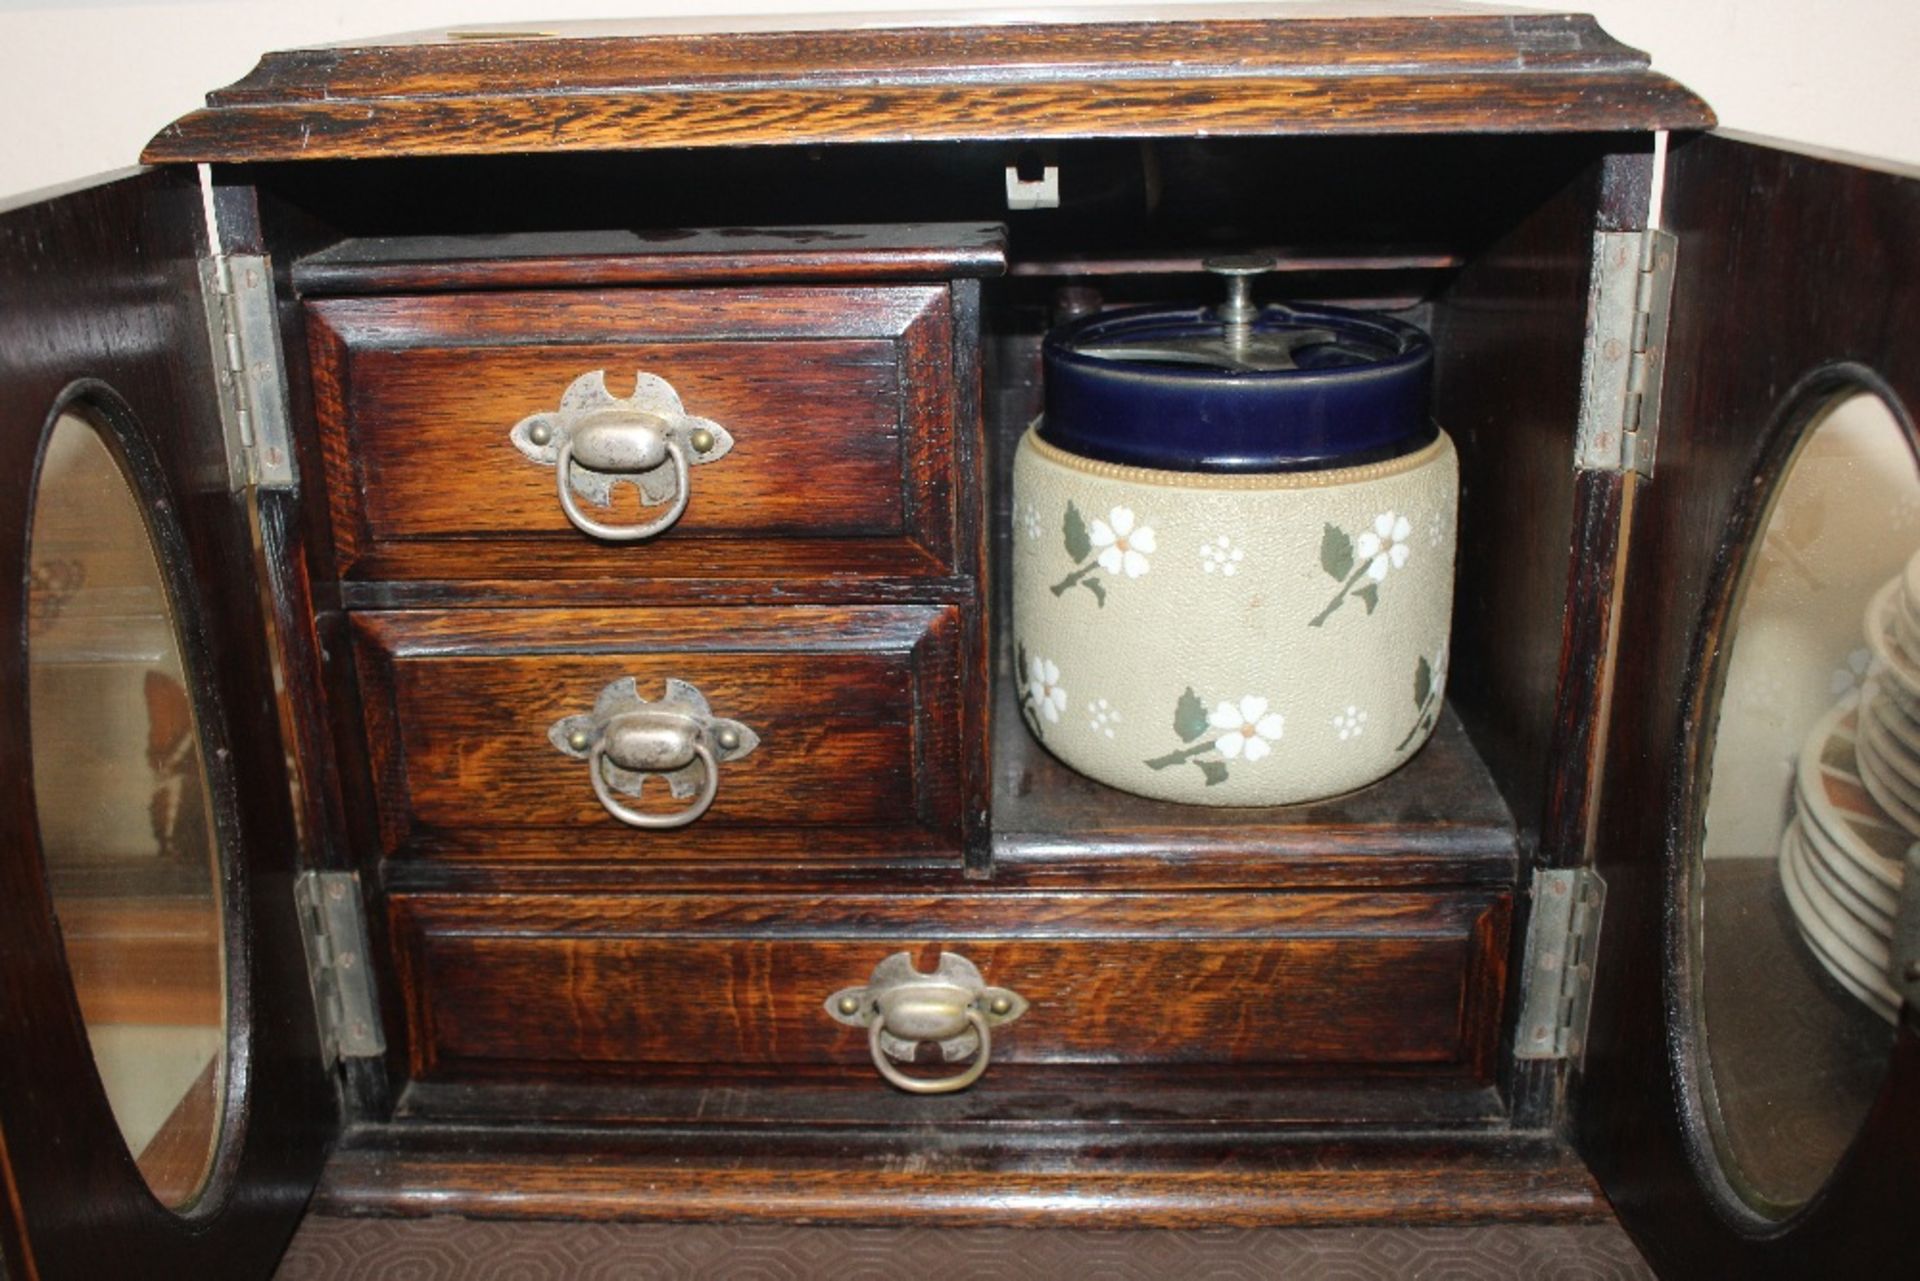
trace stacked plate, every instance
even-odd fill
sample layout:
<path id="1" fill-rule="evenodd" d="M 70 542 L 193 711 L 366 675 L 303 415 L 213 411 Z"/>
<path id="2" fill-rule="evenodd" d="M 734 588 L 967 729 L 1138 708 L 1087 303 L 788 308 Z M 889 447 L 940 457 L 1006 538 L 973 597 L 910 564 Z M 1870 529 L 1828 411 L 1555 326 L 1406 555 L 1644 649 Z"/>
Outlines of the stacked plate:
<path id="1" fill-rule="evenodd" d="M 1861 692 L 1848 694 L 1817 723 L 1802 747 L 1796 780 L 1794 817 L 1782 837 L 1779 862 L 1783 888 L 1800 932 L 1817 960 L 1839 984 L 1890 1022 L 1896 1019 L 1900 998 L 1889 980 L 1890 939 L 1899 898 L 1906 850 L 1920 834 L 1920 664 L 1910 656 L 1920 654 L 1920 556 L 1875 595 L 1864 618 L 1867 640 L 1876 660 Z"/>

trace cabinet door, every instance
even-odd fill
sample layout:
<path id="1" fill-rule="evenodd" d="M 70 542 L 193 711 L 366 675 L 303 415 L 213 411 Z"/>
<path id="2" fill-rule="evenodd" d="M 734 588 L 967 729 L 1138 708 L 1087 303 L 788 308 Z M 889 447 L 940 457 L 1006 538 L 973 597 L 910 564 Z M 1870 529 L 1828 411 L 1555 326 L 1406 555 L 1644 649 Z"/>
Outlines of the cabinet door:
<path id="1" fill-rule="evenodd" d="M 1920 409 L 1920 177 L 1713 135 L 1676 139 L 1667 175 L 1664 225 L 1677 236 L 1677 270 L 1656 471 L 1633 486 L 1608 740 L 1593 849 L 1608 890 L 1587 1048 L 1570 1093 L 1577 1140 L 1624 1221 L 1662 1276 L 1865 1276 L 1909 1273 L 1920 1256 L 1920 1042 L 1913 1005 L 1902 1008 L 1883 933 L 1899 911 L 1898 873 L 1920 813 L 1903 805 L 1920 752 L 1920 692 L 1901 646 L 1904 570 L 1920 543 L 1914 424 Z"/>
<path id="2" fill-rule="evenodd" d="M 0 583 L 0 791 L 0 1255 L 11 1278 L 268 1276 L 313 1186 L 338 1107 L 321 1058 L 292 888 L 300 843 L 282 737 L 251 496 L 231 493 L 197 265 L 207 242 L 200 194 L 189 173 L 155 171 L 0 211 Z"/>

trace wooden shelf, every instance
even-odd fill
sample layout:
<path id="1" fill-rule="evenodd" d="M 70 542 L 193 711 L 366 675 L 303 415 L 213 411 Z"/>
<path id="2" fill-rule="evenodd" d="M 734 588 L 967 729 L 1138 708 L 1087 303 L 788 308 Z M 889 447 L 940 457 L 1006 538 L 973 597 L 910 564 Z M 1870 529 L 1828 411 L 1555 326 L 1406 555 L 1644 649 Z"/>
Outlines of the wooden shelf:
<path id="1" fill-rule="evenodd" d="M 352 237 L 297 260 L 292 271 L 295 288 L 305 295 L 357 295 L 395 292 L 582 287 L 687 286 L 705 283 L 729 285 L 821 280 L 862 282 L 999 276 L 1005 269 L 1006 231 L 999 225 L 938 223 L 760 229 L 738 227 L 652 231 L 612 230 L 466 235 Z"/>
<path id="2" fill-rule="evenodd" d="M 1100 784 L 1067 768 L 1038 745 L 1021 721 L 1010 680 L 1003 676 L 994 722 L 993 881 L 1026 886 L 1093 882 L 1103 886 L 1164 884 L 1170 888 L 1239 887 L 1509 885 L 1519 873 L 1515 824 L 1491 776 L 1451 708 L 1445 710 L 1431 739 L 1404 767 L 1375 785 L 1341 796 L 1297 806 L 1249 809 L 1190 806 L 1139 798 Z"/>
<path id="3" fill-rule="evenodd" d="M 628 1220 L 835 1222 L 1111 1227 L 1399 1224 L 1603 1219 L 1609 1213 L 1597 1187 L 1572 1150 L 1550 1136 L 1505 1134 L 1305 1135 L 1266 1137 L 1222 1125 L 1147 1138 L 1124 1130 L 1087 1131 L 1020 1142 L 998 1133 L 964 1135 L 912 1126 L 889 1134 L 872 1130 L 814 1132 L 768 1127 L 605 1132 L 552 1129 L 394 1124 L 355 1128 L 329 1161 L 314 1207 L 321 1213 Z"/>

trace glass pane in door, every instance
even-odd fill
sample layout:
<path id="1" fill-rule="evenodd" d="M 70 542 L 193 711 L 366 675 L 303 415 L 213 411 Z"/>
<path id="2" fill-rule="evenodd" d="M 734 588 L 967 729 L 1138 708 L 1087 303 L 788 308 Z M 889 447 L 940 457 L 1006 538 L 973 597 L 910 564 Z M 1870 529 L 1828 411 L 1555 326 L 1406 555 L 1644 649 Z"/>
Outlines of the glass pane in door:
<path id="1" fill-rule="evenodd" d="M 1920 833 L 1920 513 L 1920 486 L 1911 445 L 1882 400 L 1861 392 L 1818 416 L 1804 430 L 1748 558 L 1722 647 L 1725 675 L 1711 750 L 1711 776 L 1692 894 L 1698 1011 L 1706 1050 L 1701 1093 L 1721 1168 L 1739 1197 L 1764 1215 L 1782 1217 L 1818 1192 L 1859 1130 L 1889 1062 L 1897 998 L 1888 979 L 1888 940 L 1903 851 Z"/>
<path id="2" fill-rule="evenodd" d="M 208 1182 L 220 1128 L 226 1066 L 226 990 L 219 849 L 180 628 L 143 503 L 108 433 L 78 413 L 58 419 L 44 451 L 30 534 L 28 657 L 33 784 L 41 839 L 61 934 L 94 1057 L 112 1112 L 144 1178 L 162 1203 L 178 1209 L 194 1201 Z"/>

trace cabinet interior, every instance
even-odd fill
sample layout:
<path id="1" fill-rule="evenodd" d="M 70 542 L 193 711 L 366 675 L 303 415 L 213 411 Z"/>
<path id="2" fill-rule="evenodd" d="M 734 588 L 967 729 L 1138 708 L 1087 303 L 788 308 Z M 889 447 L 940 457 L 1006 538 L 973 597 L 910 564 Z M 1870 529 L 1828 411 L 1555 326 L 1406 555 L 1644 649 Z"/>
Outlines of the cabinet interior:
<path id="1" fill-rule="evenodd" d="M 1085 886 L 1225 894 L 1279 890 L 1375 893 L 1471 888 L 1508 895 L 1564 816 L 1553 809 L 1585 764 L 1555 757 L 1563 707 L 1589 705 L 1600 621 L 1581 616 L 1567 567 L 1591 519 L 1572 463 L 1592 235 L 1599 225 L 1637 227 L 1645 209 L 1648 136 L 1579 134 L 1065 142 L 1034 148 L 1010 144 L 875 145 L 261 165 L 216 171 L 221 190 L 251 189 L 258 201 L 260 237 L 297 289 L 305 263 L 324 253 L 331 272 L 382 255 L 421 259 L 594 252 L 594 233 L 698 227 L 804 227 L 922 222 L 1005 223 L 1008 271 L 981 284 L 981 342 L 993 562 L 1004 559 L 1012 446 L 1041 407 L 1039 341 L 1061 314 L 1091 306 L 1212 300 L 1218 285 L 1200 267 L 1211 253 L 1266 250 L 1281 264 L 1255 288 L 1260 300 L 1320 301 L 1393 312 L 1430 330 L 1436 341 L 1435 415 L 1460 448 L 1463 492 L 1446 722 L 1419 758 L 1380 784 L 1343 798 L 1279 811 L 1201 811 L 1126 798 L 1070 774 L 1035 748 L 1007 706 L 1006 574 L 992 573 L 996 686 L 993 863 L 989 877 L 963 882 L 957 867 L 892 869 L 892 886 L 983 891 Z M 1520 1073 L 1488 1044 L 1454 1081 L 1356 1080 L 1324 1065 L 1283 1072 L 1257 1082 L 1263 1119 L 1489 1126 L 1542 1122 L 1547 1074 Z M 460 1122 L 505 1116 L 553 1120 L 680 1115 L 671 1079 L 638 1085 L 615 1070 L 544 1083 L 505 1063 L 466 1079 L 408 1084 L 406 1059 L 393 1055 L 389 1090 L 362 1082 L 359 1114 Z M 1115 1115 L 1066 1097 L 1099 1098 L 1102 1074 L 1092 1066 L 1025 1079 L 1011 1066 L 999 1091 L 949 1108 L 956 1121 Z M 910 1100 L 839 1093 L 824 1091 L 797 1106 L 742 1092 L 738 1108 L 911 1122 Z M 1052 166 L 1060 175 L 1058 208 L 1008 211 L 1008 171 L 1031 177 Z M 474 878 L 431 888 L 586 891 L 594 882 L 528 873 L 516 882 Z M 340 633 L 341 596 L 319 560 L 314 594 L 323 644 Z M 306 382 L 292 319 L 287 340 L 297 426 Z M 1492 965 L 1516 972 L 1520 931 L 1516 922 Z M 390 870 L 363 853 L 362 878 L 391 890 Z M 343 773 L 366 767 L 336 727 Z M 607 876 L 598 887 L 644 893 L 643 880 Z M 1165 1088 L 1192 1090 L 1205 1083 L 1189 1069 Z M 1130 1091 L 1154 1076 L 1131 1071 Z M 1171 1101 L 1168 1116 L 1199 1114 Z"/>

